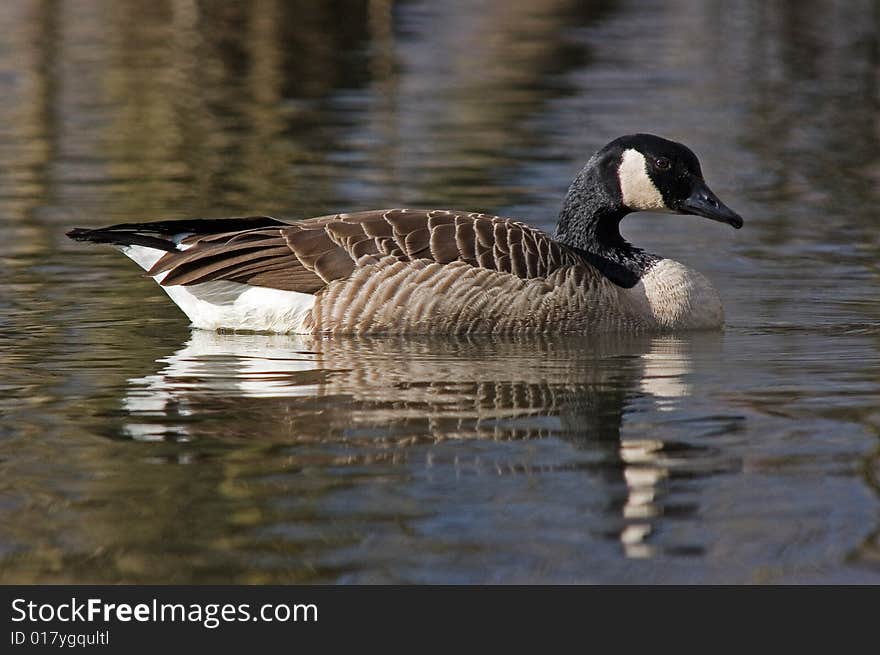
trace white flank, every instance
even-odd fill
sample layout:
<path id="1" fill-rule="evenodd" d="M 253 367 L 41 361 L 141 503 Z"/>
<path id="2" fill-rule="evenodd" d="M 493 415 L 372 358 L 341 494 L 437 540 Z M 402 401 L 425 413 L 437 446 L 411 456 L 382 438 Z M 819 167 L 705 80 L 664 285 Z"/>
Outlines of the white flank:
<path id="1" fill-rule="evenodd" d="M 645 155 L 634 149 L 628 149 L 624 151 L 618 171 L 619 180 L 623 204 L 632 211 L 670 211 L 666 205 L 661 194 L 647 173 Z"/>
<path id="2" fill-rule="evenodd" d="M 225 281 L 212 281 L 194 285 L 161 287 L 186 315 L 191 320 L 193 327 L 210 330 L 225 329 L 287 333 L 305 332 L 304 323 L 315 302 L 315 295 Z M 164 253 L 164 251 L 142 246 L 125 246 L 120 250 L 145 270 L 149 270 Z M 160 286 L 165 273 L 153 277 Z"/>

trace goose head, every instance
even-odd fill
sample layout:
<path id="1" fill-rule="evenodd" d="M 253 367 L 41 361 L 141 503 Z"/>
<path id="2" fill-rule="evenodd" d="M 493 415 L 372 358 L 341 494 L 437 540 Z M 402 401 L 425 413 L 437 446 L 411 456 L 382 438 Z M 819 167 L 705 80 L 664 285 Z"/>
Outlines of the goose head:
<path id="1" fill-rule="evenodd" d="M 642 211 L 663 211 L 681 214 L 693 214 L 730 225 L 737 229 L 742 228 L 743 219 L 724 204 L 706 184 L 698 158 L 690 149 L 682 144 L 649 134 L 634 134 L 615 139 L 599 152 L 597 164 L 605 178 L 604 183 L 618 193 L 621 207 L 631 212 Z"/>
<path id="2" fill-rule="evenodd" d="M 617 138 L 593 155 L 573 181 L 563 204 L 556 230 L 556 239 L 589 255 L 603 271 L 608 261 L 612 265 L 608 270 L 612 274 L 622 266 L 626 285 L 632 283 L 648 268 L 662 258 L 634 247 L 620 236 L 619 223 L 629 213 L 643 211 L 698 215 L 740 229 L 744 220 L 721 201 L 705 182 L 699 160 L 689 148 L 682 144 L 649 134 L 634 134 Z"/>

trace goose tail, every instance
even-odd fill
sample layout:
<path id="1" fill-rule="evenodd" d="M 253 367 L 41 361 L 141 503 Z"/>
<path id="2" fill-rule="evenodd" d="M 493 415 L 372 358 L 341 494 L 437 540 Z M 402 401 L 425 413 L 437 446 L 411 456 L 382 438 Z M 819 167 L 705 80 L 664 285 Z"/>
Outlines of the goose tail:
<path id="1" fill-rule="evenodd" d="M 189 237 L 214 235 L 290 225 L 271 217 L 255 216 L 239 218 L 190 220 L 174 220 L 145 223 L 128 223 L 99 228 L 74 228 L 66 234 L 75 241 L 109 244 L 118 248 L 152 277 L 190 319 L 194 327 L 208 329 L 231 328 L 235 329 L 276 332 L 295 332 L 306 331 L 305 324 L 315 301 L 315 295 L 221 280 L 189 285 L 161 285 L 167 272 L 150 275 L 151 268 L 167 253 L 186 249 L 191 244 L 182 242 Z"/>
<path id="2" fill-rule="evenodd" d="M 180 240 L 188 236 L 220 233 L 287 225 L 287 223 L 268 216 L 251 216 L 245 217 L 210 219 L 190 219 L 168 220 L 145 223 L 127 223 L 98 228 L 74 228 L 65 234 L 73 240 L 124 246 L 139 245 L 169 251 L 175 250 Z"/>
<path id="3" fill-rule="evenodd" d="M 205 235 L 287 225 L 288 224 L 266 215 L 215 219 L 190 219 L 168 220 L 145 223 L 126 223 L 97 228 L 75 228 L 67 232 L 66 236 L 76 241 L 115 245 L 145 270 L 149 270 L 158 259 L 167 252 L 185 249 L 180 243 L 184 239 L 191 236 Z"/>

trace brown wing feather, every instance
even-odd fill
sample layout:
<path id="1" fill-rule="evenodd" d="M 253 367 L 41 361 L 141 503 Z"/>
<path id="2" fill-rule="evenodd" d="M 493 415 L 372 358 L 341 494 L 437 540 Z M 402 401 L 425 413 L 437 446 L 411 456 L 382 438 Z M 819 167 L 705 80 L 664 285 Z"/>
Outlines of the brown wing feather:
<path id="1" fill-rule="evenodd" d="M 583 263 L 577 254 L 557 244 L 545 233 L 513 220 L 489 215 L 441 210 L 415 210 L 391 209 L 317 217 L 282 226 L 194 236 L 182 241 L 187 250 L 167 252 L 147 274 L 167 273 L 162 285 L 189 285 L 215 280 L 226 280 L 306 293 L 316 293 L 333 281 L 350 277 L 359 264 L 390 255 L 402 261 L 425 260 L 443 264 L 461 260 L 475 267 L 509 273 L 521 278 L 544 278 L 564 266 Z"/>
<path id="2" fill-rule="evenodd" d="M 438 224 L 434 227 L 430 229 L 430 244 L 431 256 L 437 263 L 449 263 L 457 260 L 461 257 L 456 240 L 455 229 L 454 223 L 450 224 Z M 429 227 L 431 223 L 429 220 Z"/>

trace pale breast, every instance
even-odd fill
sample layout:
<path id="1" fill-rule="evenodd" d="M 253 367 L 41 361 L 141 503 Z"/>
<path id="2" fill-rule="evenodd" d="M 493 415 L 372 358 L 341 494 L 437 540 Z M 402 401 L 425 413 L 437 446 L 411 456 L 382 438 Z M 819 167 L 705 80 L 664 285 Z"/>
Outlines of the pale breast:
<path id="1" fill-rule="evenodd" d="M 632 303 L 660 329 L 718 329 L 724 324 L 724 314 L 720 296 L 706 277 L 676 261 L 664 258 L 648 270 L 642 277 L 639 283 L 626 292 Z"/>

